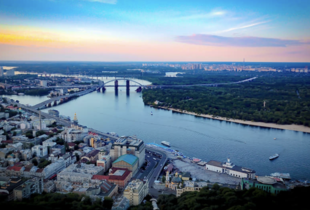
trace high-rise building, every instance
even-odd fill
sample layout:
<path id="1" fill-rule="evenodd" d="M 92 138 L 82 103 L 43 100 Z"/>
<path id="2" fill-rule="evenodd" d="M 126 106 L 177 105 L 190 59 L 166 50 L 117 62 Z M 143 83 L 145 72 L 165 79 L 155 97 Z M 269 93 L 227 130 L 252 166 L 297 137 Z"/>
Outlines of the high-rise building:
<path id="1" fill-rule="evenodd" d="M 15 74 L 15 70 L 13 69 L 11 70 L 7 70 L 6 75 L 7 76 L 14 76 Z"/>
<path id="2" fill-rule="evenodd" d="M 120 138 L 114 142 L 110 151 L 110 153 L 112 161 L 114 161 L 121 156 L 127 154 L 131 154 L 139 158 L 139 162 L 138 167 L 140 167 L 144 164 L 145 160 L 145 145 L 143 141 L 134 137 L 122 137 Z"/>
<path id="3" fill-rule="evenodd" d="M 4 67 L 0 66 L 0 75 L 2 78 L 3 74 L 3 68 Z"/>

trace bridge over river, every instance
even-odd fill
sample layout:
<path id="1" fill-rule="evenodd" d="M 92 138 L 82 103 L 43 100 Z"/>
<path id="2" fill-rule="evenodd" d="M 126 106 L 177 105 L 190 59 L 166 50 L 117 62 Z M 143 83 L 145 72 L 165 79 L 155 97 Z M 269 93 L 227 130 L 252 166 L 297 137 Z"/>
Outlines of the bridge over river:
<path id="1" fill-rule="evenodd" d="M 88 89 L 85 90 L 80 92 L 68 95 L 60 96 L 49 99 L 33 106 L 31 107 L 34 109 L 42 109 L 54 105 L 54 106 L 67 101 L 74 97 L 78 97 L 87 94 L 96 90 L 100 91 L 101 88 L 103 92 L 105 91 L 105 87 L 114 87 L 116 92 L 118 89 L 118 87 L 124 87 L 128 90 L 132 87 L 138 87 L 142 89 L 166 88 L 174 87 L 179 88 L 183 88 L 197 86 L 202 86 L 209 87 L 236 84 L 238 84 L 252 81 L 258 77 L 253 77 L 251 78 L 235 82 L 222 83 L 202 84 L 179 85 L 143 85 L 140 83 L 131 79 L 116 79 L 105 82 L 100 81 L 98 85 L 88 86 L 87 85 Z M 126 85 L 119 85 L 118 82 L 120 80 L 124 80 L 126 81 Z M 130 82 L 136 83 L 136 85 L 131 85 Z M 115 84 L 113 85 L 105 85 L 109 83 Z"/>

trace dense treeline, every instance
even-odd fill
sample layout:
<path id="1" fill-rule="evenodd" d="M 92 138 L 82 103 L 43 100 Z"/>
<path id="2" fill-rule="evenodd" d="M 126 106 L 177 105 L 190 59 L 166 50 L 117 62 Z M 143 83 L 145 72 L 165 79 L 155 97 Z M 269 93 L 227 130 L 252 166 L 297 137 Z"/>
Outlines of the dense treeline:
<path id="1" fill-rule="evenodd" d="M 142 78 L 151 81 L 153 85 L 185 85 L 200 84 L 215 83 L 219 83 L 234 82 L 243 80 L 249 78 L 249 76 L 245 74 L 240 74 L 236 75 L 224 73 L 223 72 L 219 73 L 214 73 L 204 74 L 202 73 L 198 75 L 192 74 L 181 75 L 183 74 L 178 74 L 178 77 L 170 78 L 172 77 L 152 77 Z"/>
<path id="2" fill-rule="evenodd" d="M 294 77 L 282 75 L 280 76 L 267 76 L 261 77 L 251 82 L 234 85 L 229 85 L 214 87 L 199 87 L 172 89 L 164 89 L 144 90 L 143 95 L 144 104 L 152 105 L 157 100 L 161 102 L 159 106 L 171 107 L 201 114 L 207 114 L 229 118 L 282 124 L 296 124 L 310 126 L 310 76 L 296 76 Z M 264 100 L 266 104 L 264 108 Z M 172 80 L 175 78 L 169 78 Z"/>
<path id="3" fill-rule="evenodd" d="M 50 92 L 50 90 L 48 89 L 21 89 L 23 90 L 19 90 L 16 92 L 23 93 L 26 95 L 40 96 L 44 96 L 49 94 Z"/>
<path id="4" fill-rule="evenodd" d="M 236 190 L 228 188 L 222 188 L 215 184 L 212 188 L 205 187 L 200 190 L 200 192 L 185 192 L 178 198 L 173 195 L 160 195 L 157 203 L 160 210 L 226 210 L 242 210 L 280 209 L 282 210 L 287 209 L 301 210 L 302 209 L 309 209 L 308 198 L 310 191 L 310 187 L 297 188 L 286 192 L 282 192 L 277 195 L 273 195 L 256 188 L 252 188 L 248 190 Z M 152 206 L 149 201 L 145 204 L 142 204 L 136 207 L 131 207 L 131 210 L 153 210 Z"/>
<path id="5" fill-rule="evenodd" d="M 1 209 L 23 209 L 40 210 L 44 209 L 45 210 L 56 210 L 54 209 L 61 210 L 107 210 L 112 208 L 113 202 L 112 198 L 105 197 L 105 200 L 102 202 L 99 200 L 92 202 L 88 196 L 81 196 L 77 194 L 70 193 L 68 194 L 50 193 L 48 194 L 44 193 L 40 195 L 36 194 L 32 195 L 30 199 L 24 199 L 21 201 L 9 201 L 11 202 L 3 201 L 4 197 L 2 198 L 2 202 L 0 202 Z"/>

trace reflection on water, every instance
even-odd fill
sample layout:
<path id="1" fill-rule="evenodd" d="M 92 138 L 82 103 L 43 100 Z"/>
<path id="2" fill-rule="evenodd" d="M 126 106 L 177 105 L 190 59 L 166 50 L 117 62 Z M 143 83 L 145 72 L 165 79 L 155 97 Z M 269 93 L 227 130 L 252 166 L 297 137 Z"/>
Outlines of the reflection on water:
<path id="1" fill-rule="evenodd" d="M 117 97 L 113 87 L 107 89 L 104 93 L 96 91 L 54 108 L 60 111 L 60 114 L 73 117 L 76 112 L 80 124 L 100 130 L 108 132 L 115 132 L 120 135 L 135 135 L 146 142 L 152 142 L 159 143 L 162 141 L 167 141 L 171 143 L 173 149 L 178 149 L 187 156 L 200 158 L 205 161 L 214 160 L 225 161 L 229 156 L 234 164 L 254 169 L 256 170 L 258 175 L 268 175 L 273 172 L 289 172 L 294 179 L 310 179 L 310 158 L 309 154 L 310 148 L 310 135 L 300 132 L 285 130 L 263 128 L 238 124 L 229 122 L 203 118 L 159 109 L 155 109 L 143 104 L 141 93 L 134 92 L 136 88 L 131 88 L 129 96 L 125 87 L 119 88 Z M 27 100 L 34 100 L 35 97 L 23 98 L 23 101 L 19 95 L 14 97 L 23 103 L 36 104 Z M 269 161 L 269 156 L 277 153 L 281 156 L 273 161 Z M 120 84 L 125 84 L 125 81 L 120 81 Z M 36 100 L 41 101 L 38 97 Z M 43 111 L 47 112 L 48 108 Z"/>

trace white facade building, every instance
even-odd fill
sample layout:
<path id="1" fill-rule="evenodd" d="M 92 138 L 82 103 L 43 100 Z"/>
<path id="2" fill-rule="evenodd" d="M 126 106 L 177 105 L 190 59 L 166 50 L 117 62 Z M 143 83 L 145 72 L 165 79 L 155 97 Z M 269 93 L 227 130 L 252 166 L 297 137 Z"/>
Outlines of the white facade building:
<path id="1" fill-rule="evenodd" d="M 49 178 L 56 174 L 60 172 L 64 169 L 66 168 L 66 162 L 62 159 L 57 160 L 56 162 L 52 163 L 45 168 L 44 169 L 45 179 Z"/>
<path id="2" fill-rule="evenodd" d="M 140 204 L 143 200 L 146 195 L 148 194 L 149 190 L 148 186 L 148 182 L 144 182 L 138 179 L 131 181 L 127 186 L 124 191 L 124 197 L 125 197 L 129 200 L 130 204 L 135 206 Z"/>
<path id="3" fill-rule="evenodd" d="M 36 145 L 31 148 L 32 149 L 32 153 L 35 153 L 37 157 L 42 157 L 47 156 L 48 152 L 48 148 L 46 146 L 40 145 Z"/>
<path id="4" fill-rule="evenodd" d="M 41 86 L 46 87 L 47 85 L 47 81 L 45 80 L 41 80 L 40 83 Z"/>
<path id="5" fill-rule="evenodd" d="M 102 174 L 103 172 L 103 167 L 99 167 L 94 165 L 95 164 L 86 164 L 80 163 L 82 164 L 73 164 L 64 170 L 60 173 L 59 173 L 57 177 L 57 181 L 79 182 L 81 183 L 85 182 L 89 182 L 92 179 L 93 175 Z"/>
<path id="6" fill-rule="evenodd" d="M 14 76 L 15 74 L 15 70 L 13 69 L 11 70 L 6 70 L 8 71 L 4 74 L 7 76 Z"/>
<path id="7" fill-rule="evenodd" d="M 239 166 L 237 166 L 230 162 L 230 159 L 227 159 L 227 162 L 224 163 L 217 161 L 212 160 L 207 163 L 206 165 L 206 169 L 212 171 L 220 173 L 224 173 L 235 177 L 242 178 L 247 178 L 254 179 L 255 177 L 255 171 L 251 169 L 246 168 Z"/>

